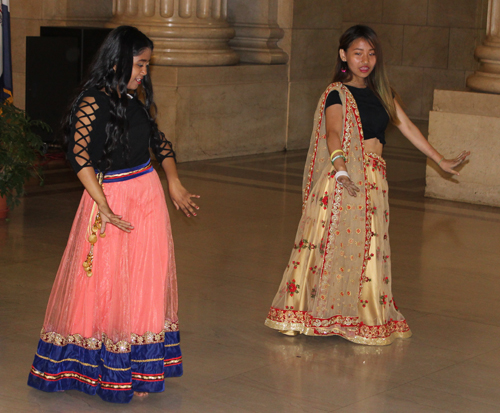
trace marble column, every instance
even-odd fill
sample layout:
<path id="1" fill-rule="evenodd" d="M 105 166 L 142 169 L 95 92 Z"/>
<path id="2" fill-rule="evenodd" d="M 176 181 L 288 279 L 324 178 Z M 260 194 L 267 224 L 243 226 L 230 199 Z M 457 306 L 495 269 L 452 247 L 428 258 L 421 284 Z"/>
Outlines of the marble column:
<path id="1" fill-rule="evenodd" d="M 467 86 L 471 89 L 483 92 L 496 93 L 500 94 L 500 0 L 489 0 L 488 5 L 487 29 L 485 38 L 481 45 L 477 46 L 475 50 L 475 57 L 480 60 L 480 66 L 478 70 L 467 79 Z"/>
<path id="2" fill-rule="evenodd" d="M 214 66 L 233 65 L 238 63 L 240 57 L 228 45 L 229 40 L 234 36 L 234 29 L 227 23 L 227 0 L 113 0 L 113 18 L 108 26 L 131 25 L 137 27 L 151 38 L 155 44 L 152 62 L 156 65 L 167 66 Z"/>
<path id="3" fill-rule="evenodd" d="M 241 61 L 244 62 L 260 64 L 285 64 L 288 60 L 288 55 L 276 44 L 284 35 L 284 31 L 278 26 L 277 22 L 278 4 L 277 0 L 231 0 L 229 7 L 229 20 L 235 29 L 236 35 L 230 42 L 231 47 L 238 52 Z"/>

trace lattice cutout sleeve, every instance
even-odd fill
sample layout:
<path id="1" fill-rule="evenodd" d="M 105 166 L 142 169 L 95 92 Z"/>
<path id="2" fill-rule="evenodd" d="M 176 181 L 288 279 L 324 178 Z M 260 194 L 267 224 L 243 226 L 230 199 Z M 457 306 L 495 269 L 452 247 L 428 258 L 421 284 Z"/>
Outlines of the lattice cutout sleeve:
<path id="1" fill-rule="evenodd" d="M 94 97 L 84 97 L 78 106 L 75 116 L 76 117 L 75 122 L 72 145 L 70 147 L 69 157 L 72 158 L 73 167 L 78 171 L 86 167 L 93 167 L 89 152 L 89 148 L 91 140 L 91 134 L 93 130 L 92 124 L 96 119 L 96 115 L 95 113 L 99 108 Z"/>
<path id="2" fill-rule="evenodd" d="M 165 133 L 159 132 L 159 139 L 158 146 L 155 151 L 155 155 L 157 160 L 160 164 L 162 163 L 164 159 L 169 158 L 176 158 L 176 155 L 173 149 L 172 142 L 168 141 L 164 134 Z"/>

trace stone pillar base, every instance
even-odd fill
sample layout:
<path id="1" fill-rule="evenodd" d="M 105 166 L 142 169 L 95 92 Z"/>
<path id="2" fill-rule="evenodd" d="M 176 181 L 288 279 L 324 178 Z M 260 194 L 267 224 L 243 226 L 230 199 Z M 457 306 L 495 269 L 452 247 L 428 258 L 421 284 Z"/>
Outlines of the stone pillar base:
<path id="1" fill-rule="evenodd" d="M 475 57 L 481 61 L 479 70 L 467 78 L 467 87 L 476 91 L 500 94 L 500 42 L 494 40 L 498 39 L 489 37 L 484 41 L 489 43 L 487 44 L 479 45 L 475 51 Z"/>
<path id="2" fill-rule="evenodd" d="M 456 156 L 461 150 L 468 150 L 472 152 L 470 161 L 458 169 L 460 176 L 456 177 L 451 177 L 441 172 L 434 162 L 429 160 L 427 166 L 425 195 L 429 197 L 457 201 L 494 206 L 500 206 L 500 164 L 497 157 L 500 152 L 500 141 L 497 134 L 500 129 L 500 95 L 479 93 L 466 91 L 455 91 L 435 90 L 433 109 L 430 113 L 429 126 L 429 142 L 446 157 Z"/>
<path id="3" fill-rule="evenodd" d="M 468 88 L 483 92 L 496 93 L 500 93 L 500 0 L 488 0 L 488 11 L 486 36 L 481 45 L 477 46 L 475 50 L 475 56 L 480 62 L 479 70 L 469 77 L 466 83 Z"/>
<path id="4" fill-rule="evenodd" d="M 236 33 L 236 37 L 229 42 L 230 46 L 237 51 L 242 62 L 246 62 L 260 64 L 286 64 L 288 60 L 287 54 L 277 46 L 277 43 L 283 36 L 285 32 L 276 25 L 269 25 L 247 24 L 234 23 Z"/>
<path id="5" fill-rule="evenodd" d="M 494 93 L 500 94 L 500 74 L 477 71 L 475 73 L 467 78 L 466 84 L 468 88 L 481 92 Z"/>
<path id="6" fill-rule="evenodd" d="M 151 65 L 151 73 L 158 112 L 158 121 L 159 127 L 173 143 L 180 162 L 282 151 L 286 145 L 287 102 L 288 89 L 287 66 L 242 65 L 217 67 L 175 67 Z"/>

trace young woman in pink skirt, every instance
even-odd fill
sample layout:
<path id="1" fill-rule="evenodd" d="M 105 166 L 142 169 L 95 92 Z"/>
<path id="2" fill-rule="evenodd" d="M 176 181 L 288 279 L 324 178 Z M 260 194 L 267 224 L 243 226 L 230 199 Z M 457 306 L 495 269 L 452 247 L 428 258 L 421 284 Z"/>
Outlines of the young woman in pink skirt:
<path id="1" fill-rule="evenodd" d="M 156 109 L 148 67 L 153 49 L 151 40 L 134 27 L 122 26 L 112 31 L 101 46 L 77 97 L 62 124 L 68 147 L 68 158 L 85 188 L 50 297 L 38 347 L 28 381 L 29 386 L 48 392 L 76 389 L 111 402 L 128 403 L 135 394 L 142 396 L 150 392 L 164 391 L 164 377 L 182 376 L 182 361 L 179 343 L 176 273 L 170 223 L 163 190 L 158 176 L 151 165 L 149 151 L 150 146 L 167 176 L 170 197 L 177 209 L 182 209 L 187 216 L 196 216 L 197 205 L 190 199 L 199 196 L 190 194 L 179 182 L 172 145 L 158 129 L 155 120 Z"/>

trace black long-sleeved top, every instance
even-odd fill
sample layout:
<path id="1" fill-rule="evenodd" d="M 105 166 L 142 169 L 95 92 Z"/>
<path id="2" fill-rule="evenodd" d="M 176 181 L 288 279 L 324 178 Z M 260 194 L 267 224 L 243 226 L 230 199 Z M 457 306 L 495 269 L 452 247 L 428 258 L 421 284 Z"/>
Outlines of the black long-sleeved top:
<path id="1" fill-rule="evenodd" d="M 78 107 L 72 120 L 70 140 L 68 144 L 67 156 L 74 170 L 77 174 L 82 168 L 90 166 L 96 169 L 102 156 L 107 135 L 106 126 L 110 117 L 110 99 L 104 92 L 92 88 L 84 92 L 78 103 Z M 149 151 L 151 130 L 151 125 L 144 106 L 137 98 L 129 98 L 126 114 L 128 125 L 128 158 L 122 145 L 118 143 L 111 155 L 112 164 L 111 169 L 116 170 L 135 167 L 146 163 L 150 157 Z M 160 133 L 162 140 L 159 150 L 154 151 L 156 158 L 160 164 L 166 158 L 175 156 L 171 143 Z"/>

